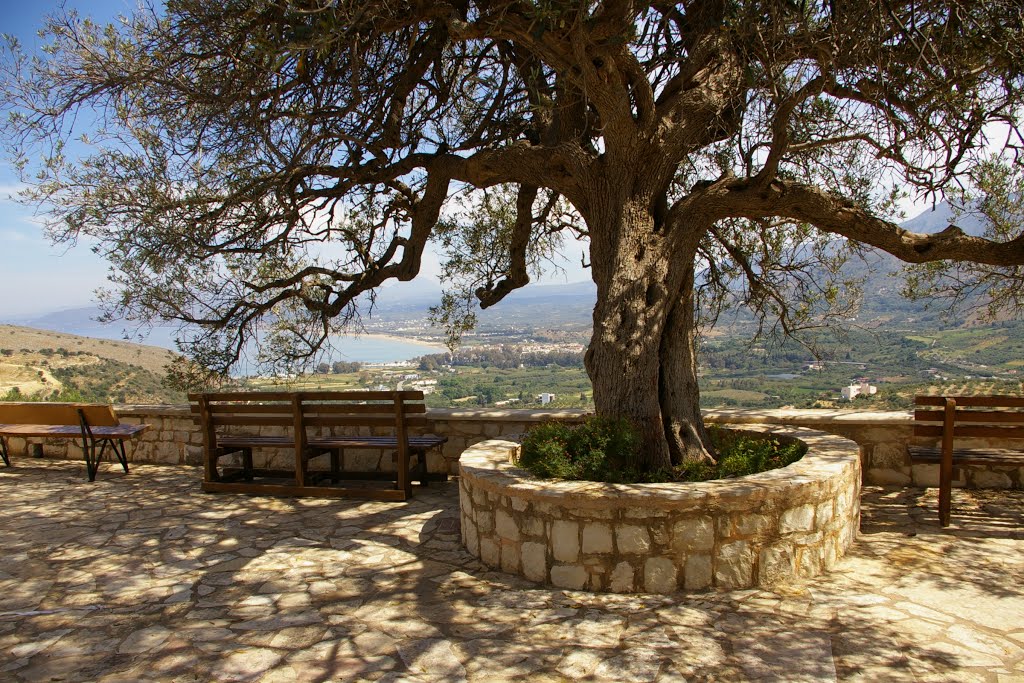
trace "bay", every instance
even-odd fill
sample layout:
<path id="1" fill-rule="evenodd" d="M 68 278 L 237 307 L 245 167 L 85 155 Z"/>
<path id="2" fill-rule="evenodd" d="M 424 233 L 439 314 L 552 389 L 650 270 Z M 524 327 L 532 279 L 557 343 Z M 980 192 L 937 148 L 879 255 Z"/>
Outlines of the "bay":
<path id="1" fill-rule="evenodd" d="M 363 334 L 359 335 L 336 335 L 331 338 L 331 348 L 325 355 L 325 362 L 342 361 L 376 364 L 408 361 L 423 355 L 446 352 L 447 348 L 442 344 L 434 344 L 388 335 Z M 101 324 L 87 318 L 83 321 L 66 321 L 62 324 L 48 324 L 33 321 L 32 327 L 96 338 L 127 341 L 178 351 L 174 341 L 175 329 L 170 327 L 155 327 L 126 333 L 123 323 Z M 247 375 L 250 365 L 243 360 L 236 372 Z"/>

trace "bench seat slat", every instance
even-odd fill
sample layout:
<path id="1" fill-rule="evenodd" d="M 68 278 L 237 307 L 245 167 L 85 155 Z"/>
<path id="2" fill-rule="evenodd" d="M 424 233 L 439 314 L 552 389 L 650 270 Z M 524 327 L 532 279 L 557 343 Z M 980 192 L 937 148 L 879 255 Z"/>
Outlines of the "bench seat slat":
<path id="1" fill-rule="evenodd" d="M 389 436 L 341 436 L 311 437 L 306 441 L 309 446 L 315 448 L 340 448 L 362 446 L 369 448 L 392 448 L 397 447 L 397 438 Z M 267 447 L 294 447 L 295 443 L 294 439 L 286 436 L 226 435 L 218 438 L 218 445 L 226 448 Z M 408 441 L 411 448 L 420 449 L 432 448 L 447 442 L 447 437 L 429 436 L 409 436 Z"/>
<path id="2" fill-rule="evenodd" d="M 329 437 L 312 438 L 308 441 L 310 446 L 322 448 L 340 448 L 362 446 L 370 448 L 396 448 L 399 441 L 393 437 L 333 436 Z M 407 442 L 412 449 L 428 449 L 441 445 L 447 441 L 447 437 L 431 436 L 409 436 Z"/>
<path id="3" fill-rule="evenodd" d="M 0 424 L 0 433 L 6 436 L 29 437 L 82 437 L 82 430 L 79 425 L 15 424 Z M 110 439 L 127 440 L 149 429 L 150 425 L 89 426 L 94 437 L 100 439 Z"/>
<path id="4" fill-rule="evenodd" d="M 292 484 L 276 484 L 245 482 L 209 482 L 203 481 L 202 490 L 208 492 L 219 492 L 264 495 L 289 496 L 310 496 L 334 498 L 352 498 L 391 501 L 404 501 L 406 496 L 404 491 L 390 488 L 344 488 L 329 486 L 300 486 Z"/>
<path id="5" fill-rule="evenodd" d="M 236 435 L 225 435 L 219 437 L 217 441 L 217 445 L 223 447 L 239 448 L 248 447 L 294 447 L 294 438 L 283 436 Z"/>

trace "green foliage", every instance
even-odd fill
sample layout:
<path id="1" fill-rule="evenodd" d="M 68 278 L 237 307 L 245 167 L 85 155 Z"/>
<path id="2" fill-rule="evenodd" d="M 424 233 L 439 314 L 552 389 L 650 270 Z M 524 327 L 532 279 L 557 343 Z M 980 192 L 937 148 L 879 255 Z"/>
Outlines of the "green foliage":
<path id="1" fill-rule="evenodd" d="M 81 403 L 90 401 L 76 388 L 72 387 L 53 392 L 42 391 L 27 395 L 22 393 L 18 387 L 13 387 L 0 397 L 0 402 L 58 402 Z"/>
<path id="2" fill-rule="evenodd" d="M 760 438 L 726 429 L 711 427 L 708 432 L 719 455 L 718 462 L 688 462 L 676 467 L 670 472 L 642 472 L 631 465 L 641 444 L 637 434 L 626 421 L 603 418 L 591 418 L 582 424 L 546 423 L 532 429 L 524 437 L 518 464 L 538 477 L 616 483 L 631 483 L 676 481 L 691 482 L 742 476 L 784 467 L 802 458 L 807 448 L 801 441 L 772 437 Z"/>
<path id="3" fill-rule="evenodd" d="M 166 367 L 166 374 L 162 381 L 163 387 L 175 393 L 183 395 L 188 392 L 194 391 L 198 392 L 215 390 L 221 387 L 228 379 L 226 374 L 211 370 L 188 358 L 179 356 Z"/>
<path id="4" fill-rule="evenodd" d="M 630 464 L 634 459 L 640 444 L 638 436 L 627 421 L 595 417 L 577 425 L 570 425 L 554 422 L 543 424 L 530 430 L 524 438 L 518 464 L 543 478 L 621 482 L 630 471 Z"/>
<path id="5" fill-rule="evenodd" d="M 53 368 L 52 373 L 64 386 L 64 392 L 75 392 L 79 399 L 65 399 L 47 398 L 43 400 L 76 400 L 88 402 L 111 403 L 184 403 L 185 397 L 182 392 L 165 387 L 160 377 L 141 367 L 110 359 L 99 359 L 98 362 L 84 365 L 73 365 L 61 368 Z"/>
<path id="6" fill-rule="evenodd" d="M 742 476 L 784 467 L 802 458 L 806 451 L 806 447 L 802 442 L 794 440 L 782 440 L 777 437 L 759 438 L 753 437 L 726 429 L 711 427 L 708 432 L 719 455 L 717 464 L 703 463 L 685 463 L 676 468 L 676 479 L 682 481 L 701 481 Z"/>
<path id="7" fill-rule="evenodd" d="M 981 265 L 966 261 L 944 260 L 905 266 L 904 294 L 912 299 L 931 301 L 952 320 L 956 320 L 963 314 L 980 315 L 985 319 L 994 320 L 1003 312 L 1018 313 L 1024 309 L 1024 266 L 1017 264 Z M 981 227 L 980 236 L 996 241 L 1009 242 L 1020 236 L 1024 220 L 1024 169 L 1016 158 L 994 154 L 976 164 L 970 171 L 970 184 L 965 188 L 951 191 L 948 200 L 953 210 L 952 225 L 978 223 Z"/>
<path id="8" fill-rule="evenodd" d="M 10 389 L 2 396 L 0 396 L 0 401 L 11 402 L 18 402 L 30 400 L 21 393 L 20 388 L 15 386 Z"/>

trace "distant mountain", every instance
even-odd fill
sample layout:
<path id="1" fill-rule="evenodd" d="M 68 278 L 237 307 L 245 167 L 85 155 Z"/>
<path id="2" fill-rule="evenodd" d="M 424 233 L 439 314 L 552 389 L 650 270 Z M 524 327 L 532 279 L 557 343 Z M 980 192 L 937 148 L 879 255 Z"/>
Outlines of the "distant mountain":
<path id="1" fill-rule="evenodd" d="M 17 319 L 10 322 L 27 327 L 102 339 L 126 341 L 175 350 L 174 337 L 176 328 L 168 326 L 140 327 L 136 324 L 125 321 L 102 323 L 97 320 L 102 314 L 101 309 L 95 306 L 88 306 L 54 311 L 38 317 Z"/>
<path id="2" fill-rule="evenodd" d="M 957 216 L 949 202 L 943 201 L 936 205 L 933 209 L 929 209 L 902 223 L 901 227 L 914 232 L 925 233 L 937 233 L 945 229 L 951 224 L 955 224 L 967 234 L 975 236 L 983 236 L 986 226 L 985 221 L 978 213 L 968 212 Z"/>
<path id="3" fill-rule="evenodd" d="M 478 314 L 482 328 L 586 326 L 590 324 L 596 296 L 596 286 L 591 280 L 571 283 L 532 285 L 511 293 L 499 304 Z M 900 292 L 901 282 L 898 275 L 903 263 L 883 252 L 871 252 L 864 261 L 856 260 L 849 263 L 847 276 L 866 278 L 865 299 L 861 317 L 880 320 L 917 319 L 929 316 L 923 304 L 904 300 Z M 21 318 L 10 322 L 37 328 L 110 339 L 129 339 L 173 350 L 174 327 L 136 328 L 124 323 L 101 324 L 96 321 L 101 312 L 96 306 L 57 311 L 33 318 Z M 441 301 L 441 290 L 433 280 L 425 278 L 417 281 L 392 283 L 378 290 L 373 321 L 424 321 L 430 308 Z M 966 214 L 956 217 L 948 202 L 942 202 L 905 222 L 901 226 L 916 232 L 939 232 L 953 222 L 969 234 L 980 235 L 984 230 L 984 222 L 976 214 Z"/>

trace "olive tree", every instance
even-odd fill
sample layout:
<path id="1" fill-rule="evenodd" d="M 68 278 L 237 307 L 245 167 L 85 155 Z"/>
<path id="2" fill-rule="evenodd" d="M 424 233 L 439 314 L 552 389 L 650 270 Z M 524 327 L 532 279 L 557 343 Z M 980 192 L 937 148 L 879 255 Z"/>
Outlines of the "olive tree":
<path id="1" fill-rule="evenodd" d="M 1021 285 L 1024 243 L 1019 224 L 994 223 L 986 237 L 969 236 L 954 226 L 934 235 L 899 229 L 895 207 L 903 195 L 931 199 L 999 184 L 974 182 L 986 167 L 1017 179 L 1024 34 L 1018 0 L 688 0 L 672 2 L 486 0 L 438 2 L 359 0 L 176 0 L 103 27 L 67 13 L 47 21 L 48 49 L 38 58 L 11 44 L 2 65 L 9 146 L 47 209 L 53 237 L 66 241 L 88 235 L 113 265 L 114 309 L 123 315 L 181 320 L 201 330 L 182 344 L 208 367 L 229 367 L 255 335 L 270 335 L 282 357 L 302 357 L 367 306 L 380 284 L 416 277 L 431 239 L 448 255 L 448 273 L 485 308 L 525 285 L 566 233 L 586 237 L 597 300 L 586 361 L 598 414 L 628 417 L 641 432 L 645 448 L 640 466 L 654 468 L 708 455 L 699 408 L 695 346 L 698 312 L 714 311 L 733 291 L 769 325 L 788 333 L 820 322 L 848 293 L 837 263 L 864 248 L 878 248 L 911 264 L 926 264 L 915 284 L 945 289 L 971 285 L 1012 300 Z M 459 297 L 441 315 L 457 326 Z"/>

